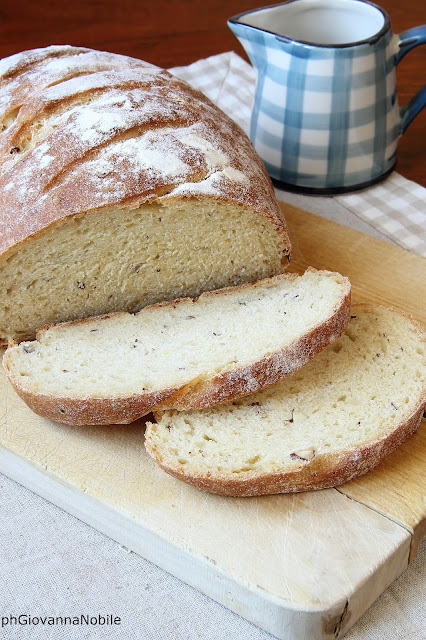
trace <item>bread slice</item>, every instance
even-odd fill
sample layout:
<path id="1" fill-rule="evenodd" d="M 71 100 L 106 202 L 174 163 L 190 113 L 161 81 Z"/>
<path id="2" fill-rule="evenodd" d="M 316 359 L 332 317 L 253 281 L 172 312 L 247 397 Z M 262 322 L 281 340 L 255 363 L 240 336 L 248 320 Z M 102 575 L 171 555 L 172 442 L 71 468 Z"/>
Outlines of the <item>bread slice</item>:
<path id="1" fill-rule="evenodd" d="M 144 62 L 116 54 L 67 46 L 55 46 L 21 53 L 0 61 L 0 275 L 2 303 L 0 307 L 0 343 L 34 339 L 37 329 L 46 324 L 120 311 L 135 312 L 148 305 L 280 274 L 288 265 L 290 246 L 284 216 L 276 200 L 269 176 L 245 133 L 202 94 L 164 70 Z"/>
<path id="2" fill-rule="evenodd" d="M 8 348 L 3 361 L 10 380 L 18 393 L 35 412 L 58 421 L 73 424 L 129 423 L 155 408 L 185 409 L 206 407 L 256 391 L 299 368 L 341 334 L 347 324 L 350 311 L 350 282 L 339 274 L 323 271 L 308 270 L 303 276 L 288 274 L 241 286 L 203 294 L 197 299 L 184 299 L 147 307 L 135 315 L 123 313 L 48 327 L 38 332 L 37 341 L 21 343 Z"/>
<path id="3" fill-rule="evenodd" d="M 146 448 L 165 471 L 199 488 L 224 495 L 247 496 L 301 491 L 336 486 L 368 471 L 414 433 L 419 426 L 426 400 L 425 333 L 423 328 L 411 318 L 396 311 L 373 305 L 353 305 L 351 319 L 345 334 L 300 370 L 262 391 L 245 398 L 212 409 L 179 413 L 172 411 L 156 414 L 157 424 L 149 423 L 146 432 Z"/>

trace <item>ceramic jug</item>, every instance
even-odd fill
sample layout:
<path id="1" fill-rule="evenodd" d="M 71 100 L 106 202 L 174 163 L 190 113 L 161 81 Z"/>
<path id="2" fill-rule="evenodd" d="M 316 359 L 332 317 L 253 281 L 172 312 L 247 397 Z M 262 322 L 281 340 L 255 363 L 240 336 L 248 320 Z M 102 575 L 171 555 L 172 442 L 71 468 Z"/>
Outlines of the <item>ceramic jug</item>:
<path id="1" fill-rule="evenodd" d="M 398 140 L 412 120 L 426 104 L 426 85 L 405 107 L 399 108 L 396 92 L 396 66 L 409 50 L 426 41 L 426 25 L 410 29 L 398 35 L 393 34 L 387 13 L 381 8 L 364 0 L 291 0 L 285 3 L 257 9 L 237 15 L 228 21 L 229 26 L 241 42 L 257 72 L 257 81 L 251 121 L 250 136 L 270 175 L 278 185 L 297 191 L 312 193 L 338 193 L 364 188 L 386 177 L 395 166 Z"/>

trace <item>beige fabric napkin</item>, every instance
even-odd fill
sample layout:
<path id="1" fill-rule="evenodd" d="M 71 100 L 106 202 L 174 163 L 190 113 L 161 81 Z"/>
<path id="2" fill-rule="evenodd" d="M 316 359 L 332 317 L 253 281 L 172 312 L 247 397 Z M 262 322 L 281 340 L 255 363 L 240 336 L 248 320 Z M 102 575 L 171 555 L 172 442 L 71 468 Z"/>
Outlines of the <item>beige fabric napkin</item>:
<path id="1" fill-rule="evenodd" d="M 426 256 L 426 189 L 394 172 L 386 180 L 371 188 L 355 193 L 335 196 L 336 200 L 401 247 Z M 172 68 L 170 71 L 204 93 L 248 133 L 256 78 L 256 72 L 252 67 L 234 52 L 228 52 L 197 61 L 189 66 Z"/>

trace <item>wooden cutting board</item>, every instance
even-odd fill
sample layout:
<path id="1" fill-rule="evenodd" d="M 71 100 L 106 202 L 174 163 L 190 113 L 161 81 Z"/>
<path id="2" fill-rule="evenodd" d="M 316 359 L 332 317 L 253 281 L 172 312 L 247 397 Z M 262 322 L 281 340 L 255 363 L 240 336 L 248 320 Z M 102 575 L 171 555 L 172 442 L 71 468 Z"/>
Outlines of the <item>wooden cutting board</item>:
<path id="1" fill-rule="evenodd" d="M 143 451 L 144 421 L 127 426 L 69 428 L 38 417 L 23 404 L 1 372 L 0 377 L 0 471 L 198 589 L 283 640 L 340 638 L 407 566 L 426 530 L 424 461 L 426 454 L 426 430 L 424 422 L 418 433 L 370 473 L 339 488 L 300 494 L 237 499 L 205 494 L 164 474 Z M 426 316 L 421 291 L 426 282 L 426 259 L 287 205 L 283 205 L 294 247 L 291 271 L 303 271 L 308 265 L 335 270 L 351 278 L 354 300 L 374 300 L 404 309 L 426 324 Z"/>

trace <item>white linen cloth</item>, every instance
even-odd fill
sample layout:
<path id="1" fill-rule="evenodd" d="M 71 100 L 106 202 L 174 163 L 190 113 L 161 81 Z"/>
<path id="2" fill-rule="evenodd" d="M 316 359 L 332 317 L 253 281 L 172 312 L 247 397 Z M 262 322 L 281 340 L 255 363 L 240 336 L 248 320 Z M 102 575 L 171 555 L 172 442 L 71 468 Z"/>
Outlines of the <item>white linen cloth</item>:
<path id="1" fill-rule="evenodd" d="M 0 640 L 274 640 L 271 636 L 167 573 L 9 479 L 0 475 L 0 615 L 19 614 L 66 616 L 109 614 L 121 617 L 121 625 L 83 628 L 66 626 L 6 627 L 0 630 Z M 395 243 L 424 255 L 426 246 L 425 231 L 426 189 L 393 173 L 385 182 L 365 191 L 344 196 L 315 198 L 278 191 L 277 196 L 303 208 Z M 423 540 L 417 557 L 407 570 L 373 605 L 345 636 L 346 640 L 420 640 L 426 637 L 426 581 L 425 576 L 426 540 Z M 202 90 L 247 131 L 254 84 L 254 72 L 248 64 L 231 51 L 173 71 Z"/>

